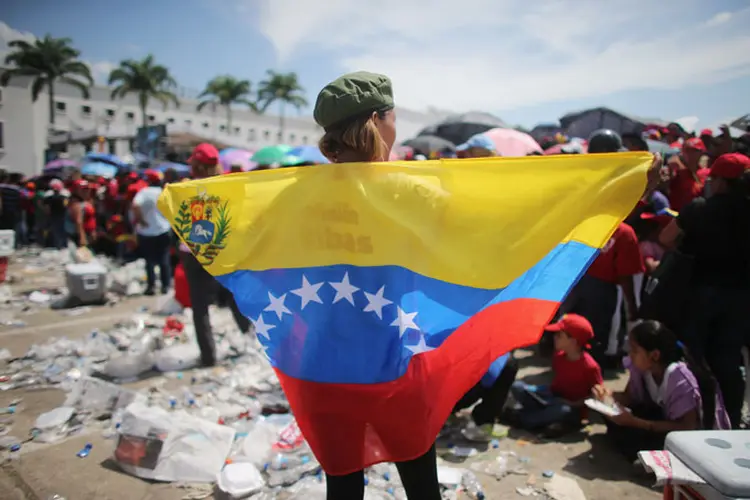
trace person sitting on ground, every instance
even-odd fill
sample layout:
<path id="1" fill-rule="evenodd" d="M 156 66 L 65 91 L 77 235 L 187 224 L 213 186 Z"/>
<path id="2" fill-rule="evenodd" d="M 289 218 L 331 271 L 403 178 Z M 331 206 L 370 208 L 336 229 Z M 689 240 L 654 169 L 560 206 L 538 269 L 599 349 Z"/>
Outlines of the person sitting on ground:
<path id="1" fill-rule="evenodd" d="M 731 425 L 719 390 L 715 381 L 708 371 L 694 362 L 684 351 L 676 336 L 660 322 L 649 320 L 636 325 L 629 335 L 629 355 L 623 362 L 631 374 L 624 392 L 613 392 L 602 385 L 596 386 L 593 391 L 596 398 L 606 403 L 619 405 L 622 409 L 618 416 L 607 416 L 607 432 L 617 448 L 629 459 L 634 460 L 640 450 L 662 450 L 667 432 L 706 429 L 730 429 Z"/>
<path id="2" fill-rule="evenodd" d="M 589 397 L 593 388 L 603 383 L 601 369 L 595 360 L 586 350 L 590 341 L 595 337 L 592 326 L 586 318 L 576 314 L 566 314 L 558 322 L 548 326 L 546 330 L 554 333 L 555 352 L 552 362 L 554 377 L 550 387 L 537 387 L 519 381 L 512 384 L 511 391 L 520 408 L 516 408 L 514 418 L 522 427 L 532 430 L 545 429 L 548 434 L 559 434 L 581 425 L 583 401 Z"/>
<path id="3" fill-rule="evenodd" d="M 511 352 L 494 361 L 488 371 L 477 384 L 468 391 L 456 404 L 454 408 L 454 414 L 481 401 L 472 408 L 472 421 L 478 431 L 475 436 L 489 439 L 492 435 L 492 427 L 501 414 L 511 387 L 518 372 L 518 364 Z"/>

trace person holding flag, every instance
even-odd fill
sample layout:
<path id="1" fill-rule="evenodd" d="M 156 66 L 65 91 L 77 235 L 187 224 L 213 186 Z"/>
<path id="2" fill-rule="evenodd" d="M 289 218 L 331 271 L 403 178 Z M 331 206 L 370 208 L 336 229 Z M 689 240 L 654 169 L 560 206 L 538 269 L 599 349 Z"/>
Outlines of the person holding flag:
<path id="1" fill-rule="evenodd" d="M 490 158 L 385 164 L 396 137 L 393 91 L 389 77 L 365 71 L 344 75 L 324 87 L 317 98 L 313 117 L 325 132 L 318 145 L 332 165 L 212 177 L 168 186 L 159 201 L 159 208 L 205 270 L 231 291 L 241 312 L 253 321 L 257 336 L 278 377 L 302 433 L 326 473 L 328 500 L 364 498 L 364 468 L 382 462 L 396 462 L 408 499 L 439 500 L 434 441 L 458 401 L 487 373 L 493 362 L 514 349 L 534 344 L 569 290 L 643 194 L 650 179 L 659 179 L 650 154 L 641 152 L 607 156 L 583 155 L 573 158 Z"/>

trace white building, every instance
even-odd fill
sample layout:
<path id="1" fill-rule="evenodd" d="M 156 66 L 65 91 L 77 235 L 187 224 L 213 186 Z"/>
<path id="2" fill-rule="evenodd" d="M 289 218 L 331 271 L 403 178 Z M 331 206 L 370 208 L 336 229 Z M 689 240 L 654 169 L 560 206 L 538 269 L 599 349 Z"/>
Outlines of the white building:
<path id="1" fill-rule="evenodd" d="M 199 113 L 196 109 L 198 102 L 185 91 L 180 91 L 180 107 L 169 106 L 165 110 L 160 103 L 152 100 L 147 110 L 149 124 L 166 124 L 168 134 L 185 132 L 235 147 L 255 150 L 268 145 L 283 143 L 295 146 L 316 143 L 323 133 L 310 116 L 300 116 L 292 109 L 288 109 L 282 134 L 279 117 L 269 114 L 260 115 L 245 108 L 233 108 L 231 129 L 227 128 L 226 110 L 222 107 L 207 106 Z M 99 136 L 106 138 L 104 150 L 121 156 L 133 152 L 136 132 L 143 120 L 134 94 L 121 100 L 110 100 L 110 89 L 103 86 L 91 87 L 89 99 L 84 99 L 76 88 L 58 82 L 54 94 L 55 129 L 57 133 L 69 133 L 71 138 Z M 31 101 L 31 78 L 13 78 L 7 87 L 0 89 L 0 167 L 8 171 L 32 175 L 42 171 L 48 143 L 49 119 L 49 98 L 46 92 L 42 93 L 36 102 Z M 396 110 L 400 141 L 414 136 L 422 128 L 440 119 L 445 114 L 436 112 L 422 113 L 405 110 Z M 82 157 L 86 151 L 85 146 L 70 146 L 67 153 L 73 160 Z"/>

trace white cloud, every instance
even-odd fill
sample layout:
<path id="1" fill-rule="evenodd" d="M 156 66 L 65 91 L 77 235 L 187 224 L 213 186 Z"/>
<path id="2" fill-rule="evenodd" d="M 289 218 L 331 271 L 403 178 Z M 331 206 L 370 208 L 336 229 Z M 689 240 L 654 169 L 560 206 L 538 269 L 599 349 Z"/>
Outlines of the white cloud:
<path id="1" fill-rule="evenodd" d="M 732 12 L 719 12 L 709 19 L 706 23 L 709 26 L 717 26 L 726 23 L 730 21 L 732 17 Z"/>
<path id="2" fill-rule="evenodd" d="M 0 61 L 4 62 L 4 58 L 11 50 L 8 45 L 10 41 L 19 40 L 23 40 L 31 43 L 36 40 L 36 36 L 30 32 L 26 32 L 14 29 L 4 22 L 0 20 Z M 95 81 L 99 83 L 106 83 L 110 71 L 118 65 L 109 61 L 91 61 L 82 59 L 91 69 L 92 75 Z"/>
<path id="3" fill-rule="evenodd" d="M 701 14 L 706 4 L 697 0 L 667 0 L 655 3 L 648 0 L 579 0 L 573 3 L 562 0 L 390 0 L 359 2 L 340 0 L 313 2 L 306 0 L 263 0 L 259 16 L 247 7 L 258 0 L 237 0 L 238 13 L 257 25 L 274 46 L 280 62 L 311 53 L 333 58 L 343 71 L 364 69 L 386 73 L 392 78 L 398 104 L 417 109 L 435 105 L 454 110 L 479 109 L 505 110 L 530 105 L 581 98 L 593 98 L 614 92 L 638 89 L 676 89 L 689 85 L 714 83 L 750 73 L 750 34 L 745 30 L 749 12 L 719 13 L 708 23 L 711 14 Z"/>

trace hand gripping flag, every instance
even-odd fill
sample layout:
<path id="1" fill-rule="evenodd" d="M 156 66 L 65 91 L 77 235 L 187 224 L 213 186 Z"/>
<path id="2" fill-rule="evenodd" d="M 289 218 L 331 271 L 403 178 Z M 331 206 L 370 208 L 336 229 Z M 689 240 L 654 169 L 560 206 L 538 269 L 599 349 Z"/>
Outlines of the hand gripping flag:
<path id="1" fill-rule="evenodd" d="M 401 461 L 418 457 L 429 449 L 457 400 L 483 376 L 493 361 L 513 349 L 535 343 L 567 293 L 643 194 L 651 156 L 646 153 L 329 165 L 234 174 L 169 185 L 159 201 L 159 208 L 204 267 L 233 293 L 241 311 L 254 322 L 258 336 L 279 378 L 300 428 L 326 473 L 346 474 L 381 461 Z"/>

